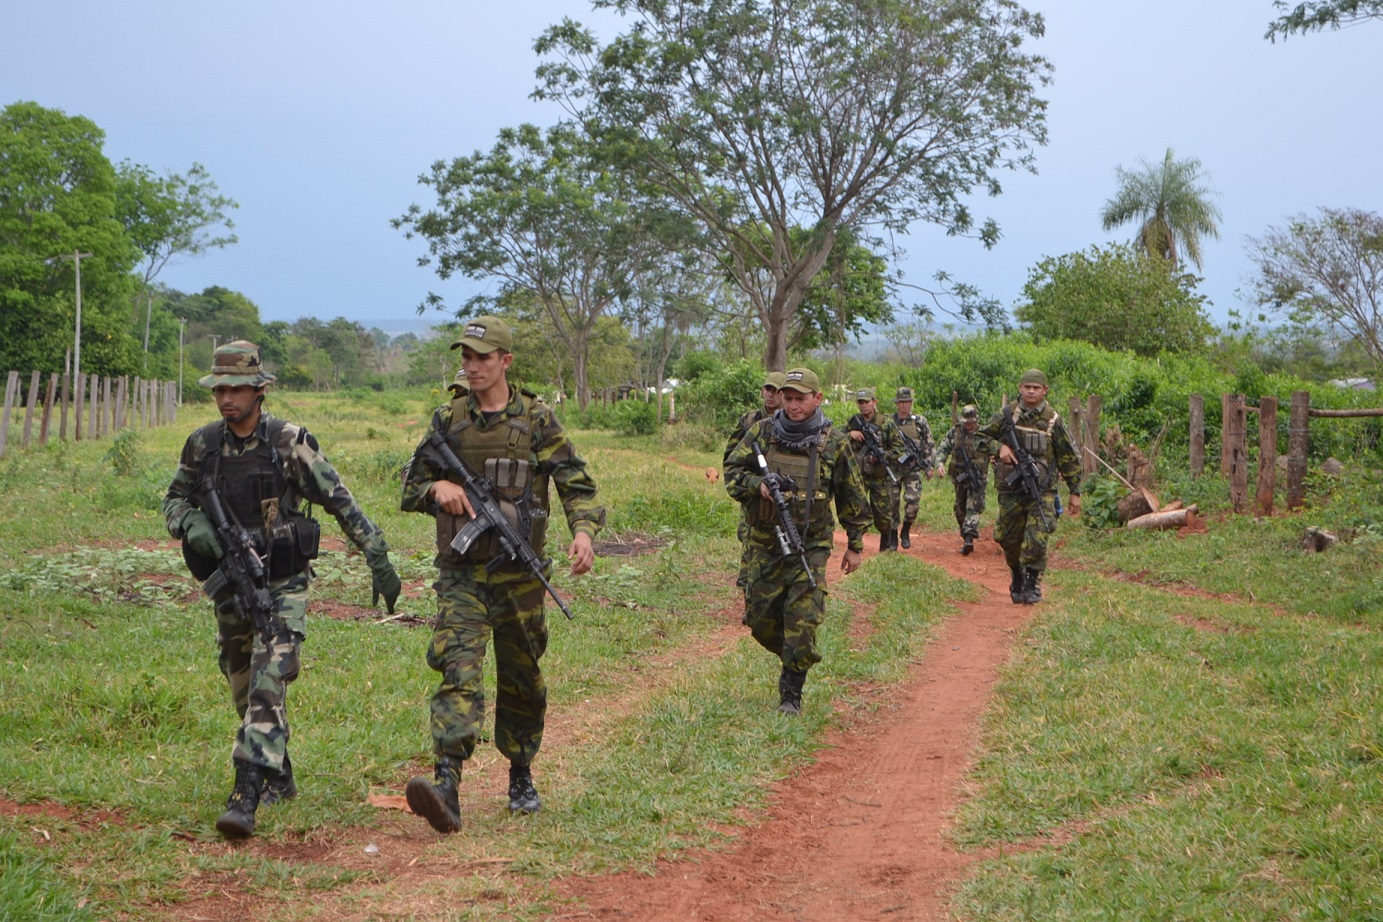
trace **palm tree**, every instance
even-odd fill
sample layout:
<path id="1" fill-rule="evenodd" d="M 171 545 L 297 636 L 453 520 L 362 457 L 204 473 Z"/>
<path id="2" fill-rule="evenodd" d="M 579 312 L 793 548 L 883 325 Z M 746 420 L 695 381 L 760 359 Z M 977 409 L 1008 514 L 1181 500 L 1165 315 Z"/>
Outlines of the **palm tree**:
<path id="1" fill-rule="evenodd" d="M 1200 161 L 1194 157 L 1178 161 L 1169 147 L 1161 166 L 1154 166 L 1143 160 L 1140 171 L 1126 171 L 1121 167 L 1115 168 L 1120 186 L 1118 192 L 1104 205 L 1101 214 L 1104 229 L 1109 230 L 1135 220 L 1142 222 L 1134 242 L 1149 254 L 1167 260 L 1173 270 L 1179 267 L 1178 249 L 1182 249 L 1199 270 L 1202 264 L 1201 236 L 1218 238 L 1219 209 L 1209 200 L 1214 191 L 1199 183 L 1202 173 Z"/>

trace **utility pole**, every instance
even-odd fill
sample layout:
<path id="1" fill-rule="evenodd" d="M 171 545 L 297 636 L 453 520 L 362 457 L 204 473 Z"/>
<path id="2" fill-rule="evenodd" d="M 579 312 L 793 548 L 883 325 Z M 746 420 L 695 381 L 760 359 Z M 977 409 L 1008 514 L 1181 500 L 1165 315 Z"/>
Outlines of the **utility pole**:
<path id="1" fill-rule="evenodd" d="M 94 255 L 90 253 L 82 253 L 75 249 L 73 254 L 64 254 L 55 258 L 62 259 L 73 259 L 75 270 L 75 322 L 73 376 L 74 383 L 80 373 L 81 339 L 82 290 L 80 272 L 80 261 L 84 258 L 90 258 Z"/>
<path id="2" fill-rule="evenodd" d="M 184 351 L 184 346 L 185 330 L 187 321 L 185 317 L 179 317 L 180 326 L 179 339 L 179 376 L 177 398 L 177 402 L 180 407 L 183 403 Z"/>

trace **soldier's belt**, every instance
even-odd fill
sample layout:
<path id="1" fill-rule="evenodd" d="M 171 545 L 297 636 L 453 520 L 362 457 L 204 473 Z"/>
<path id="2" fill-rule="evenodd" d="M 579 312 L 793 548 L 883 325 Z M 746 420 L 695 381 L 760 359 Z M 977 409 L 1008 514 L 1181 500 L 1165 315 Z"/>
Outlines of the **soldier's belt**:
<path id="1" fill-rule="evenodd" d="M 804 490 L 783 493 L 786 499 L 793 500 L 806 501 L 808 497 L 808 491 Z M 828 494 L 822 491 L 816 491 L 811 494 L 813 501 L 822 501 L 828 499 Z"/>

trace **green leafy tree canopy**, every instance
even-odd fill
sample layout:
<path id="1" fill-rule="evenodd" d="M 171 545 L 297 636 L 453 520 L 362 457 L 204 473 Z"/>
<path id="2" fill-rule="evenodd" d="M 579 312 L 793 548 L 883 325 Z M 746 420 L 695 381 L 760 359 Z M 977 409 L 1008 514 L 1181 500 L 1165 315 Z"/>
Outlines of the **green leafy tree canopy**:
<path id="1" fill-rule="evenodd" d="M 1295 33 L 1301 34 L 1328 29 L 1336 29 L 1374 19 L 1383 19 L 1383 0 L 1314 0 L 1293 5 L 1282 0 L 1276 0 L 1272 6 L 1283 14 L 1271 22 L 1264 37 L 1274 43 L 1279 36 L 1285 40 L 1288 35 Z"/>

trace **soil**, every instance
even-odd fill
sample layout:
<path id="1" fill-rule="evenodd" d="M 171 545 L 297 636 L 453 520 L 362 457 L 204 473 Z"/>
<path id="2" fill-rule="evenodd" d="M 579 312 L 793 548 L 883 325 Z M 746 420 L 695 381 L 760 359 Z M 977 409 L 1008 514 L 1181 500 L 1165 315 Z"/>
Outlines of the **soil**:
<path id="1" fill-rule="evenodd" d="M 951 815 L 963 797 L 963 782 L 976 753 L 980 719 L 988 704 L 998 671 L 1035 608 L 1011 603 L 1008 593 L 1009 575 L 998 546 L 985 536 L 968 556 L 959 555 L 959 539 L 953 534 L 914 536 L 912 547 L 900 552 L 920 557 L 988 591 L 980 602 L 961 605 L 939 628 L 923 657 L 872 718 L 831 734 L 816 761 L 774 787 L 771 808 L 762 823 L 741 833 L 733 849 L 659 864 L 653 876 L 632 873 L 558 881 L 557 892 L 569 905 L 552 917 L 561 920 L 735 920 L 811 922 L 818 920 L 945 920 L 950 890 L 978 855 L 958 853 L 946 840 Z M 840 580 L 838 554 L 833 555 L 827 581 Z M 844 534 L 836 535 L 837 550 L 843 549 Z"/>

